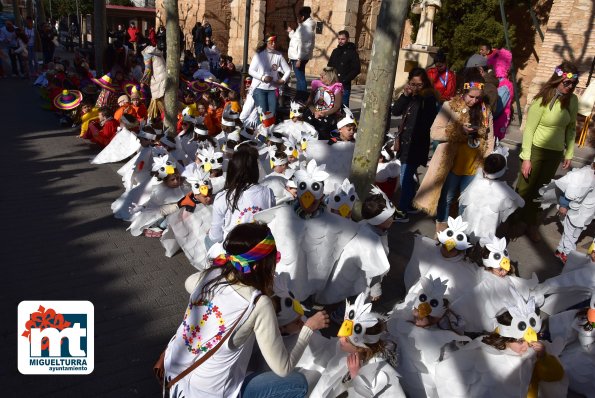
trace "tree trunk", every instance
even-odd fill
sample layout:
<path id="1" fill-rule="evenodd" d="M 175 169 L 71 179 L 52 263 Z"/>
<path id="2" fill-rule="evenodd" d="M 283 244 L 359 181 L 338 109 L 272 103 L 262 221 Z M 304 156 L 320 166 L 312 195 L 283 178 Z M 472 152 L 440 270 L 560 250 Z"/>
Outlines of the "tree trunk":
<path id="1" fill-rule="evenodd" d="M 45 11 L 43 3 L 43 0 L 36 0 L 37 14 L 36 22 L 37 26 L 37 31 L 39 32 L 40 27 L 46 22 L 46 18 Z M 38 35 L 35 37 L 39 38 Z"/>
<path id="2" fill-rule="evenodd" d="M 385 122 L 388 116 L 396 71 L 400 39 L 403 27 L 408 11 L 408 0 L 384 0 L 381 5 L 371 53 L 372 55 L 368 70 L 354 154 L 352 162 L 350 180 L 355 185 L 357 193 L 362 200 L 367 196 L 375 179 L 378 161 L 385 134 Z M 360 205 L 355 209 L 355 214 L 359 215 Z"/>
<path id="3" fill-rule="evenodd" d="M 180 64 L 180 44 L 179 23 L 178 0 L 165 0 L 164 4 L 166 19 L 166 67 L 167 71 L 165 95 L 164 101 L 165 109 L 165 128 L 168 128 L 168 135 L 173 139 L 176 135 L 176 129 L 178 109 L 178 95 Z"/>
<path id="4" fill-rule="evenodd" d="M 106 23 L 105 0 L 94 0 L 93 38 L 95 61 L 95 66 L 98 78 L 105 73 L 103 63 L 106 44 L 107 33 L 106 30 Z"/>
<path id="5" fill-rule="evenodd" d="M 20 2 L 16 0 L 12 0 L 13 12 L 15 20 L 14 22 L 16 27 L 23 27 L 22 20 L 19 5 Z"/>

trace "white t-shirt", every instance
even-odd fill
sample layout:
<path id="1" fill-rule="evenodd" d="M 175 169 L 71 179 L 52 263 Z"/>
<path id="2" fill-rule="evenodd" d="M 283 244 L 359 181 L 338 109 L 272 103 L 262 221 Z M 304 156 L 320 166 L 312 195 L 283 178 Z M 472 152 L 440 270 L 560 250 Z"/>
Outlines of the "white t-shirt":
<path id="1" fill-rule="evenodd" d="M 232 211 L 228 207 L 226 198 L 227 190 L 225 190 L 216 195 L 213 205 L 213 215 L 211 228 L 209 232 L 209 238 L 214 242 L 222 242 L 227 235 L 235 226 L 239 224 L 252 222 L 255 214 L 265 209 L 275 206 L 275 198 L 273 192 L 270 188 L 257 184 L 251 186 L 243 192 L 237 203 L 237 208 Z"/>

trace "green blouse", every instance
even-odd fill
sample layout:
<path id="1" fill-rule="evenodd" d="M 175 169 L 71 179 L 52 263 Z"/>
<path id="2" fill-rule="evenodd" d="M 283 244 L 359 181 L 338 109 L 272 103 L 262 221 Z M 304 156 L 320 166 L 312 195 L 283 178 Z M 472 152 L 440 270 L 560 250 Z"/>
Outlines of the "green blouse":
<path id="1" fill-rule="evenodd" d="M 524 160 L 530 160 L 531 156 L 531 149 L 532 145 L 545 149 L 559 151 L 565 151 L 564 155 L 564 159 L 572 159 L 574 152 L 574 144 L 576 133 L 576 121 L 578 106 L 578 100 L 577 96 L 573 94 L 569 104 L 568 109 L 563 110 L 558 99 L 550 111 L 549 104 L 545 106 L 541 106 L 541 99 L 534 100 L 529 109 L 522 140 L 522 149 L 519 157 Z"/>

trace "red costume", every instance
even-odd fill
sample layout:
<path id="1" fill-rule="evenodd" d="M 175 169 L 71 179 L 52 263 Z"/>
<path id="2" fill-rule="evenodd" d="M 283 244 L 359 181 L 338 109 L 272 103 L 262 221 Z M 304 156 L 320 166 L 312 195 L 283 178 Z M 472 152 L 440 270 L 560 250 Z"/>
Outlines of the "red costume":
<path id="1" fill-rule="evenodd" d="M 455 94 L 456 88 L 456 74 L 452 71 L 447 68 L 440 75 L 436 67 L 432 67 L 427 70 L 427 74 L 430 81 L 441 96 L 440 101 L 443 102 L 450 100 Z"/>
<path id="2" fill-rule="evenodd" d="M 115 119 L 111 118 L 104 122 L 104 124 L 101 129 L 97 133 L 93 133 L 91 140 L 96 143 L 103 147 L 107 146 L 116 134 L 118 130 L 119 124 Z"/>

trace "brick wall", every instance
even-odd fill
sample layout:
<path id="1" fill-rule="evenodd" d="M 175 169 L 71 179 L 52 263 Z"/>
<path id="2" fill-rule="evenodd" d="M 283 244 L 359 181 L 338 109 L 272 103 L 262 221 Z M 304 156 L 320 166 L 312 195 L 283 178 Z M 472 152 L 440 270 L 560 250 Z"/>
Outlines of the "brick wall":
<path id="1" fill-rule="evenodd" d="M 180 25 L 184 33 L 186 49 L 192 49 L 193 47 L 191 30 L 197 22 L 202 22 L 208 21 L 211 25 L 213 32 L 213 40 L 223 55 L 227 52 L 229 40 L 231 13 L 231 6 L 229 0 L 179 0 L 178 7 Z M 165 25 L 164 4 L 164 0 L 157 0 L 156 3 L 156 27 L 161 24 Z"/>
<path id="2" fill-rule="evenodd" d="M 358 84 L 365 83 L 368 68 L 371 57 L 371 51 L 379 12 L 381 4 L 381 0 L 365 0 L 360 2 L 359 9 L 357 14 L 356 33 L 355 42 L 357 46 L 362 66 L 360 74 L 356 80 Z"/>
<path id="3" fill-rule="evenodd" d="M 556 66 L 564 60 L 572 62 L 579 68 L 580 78 L 577 92 L 582 92 L 586 84 L 589 70 L 595 51 L 595 18 L 593 18 L 595 5 L 592 0 L 554 0 L 552 5 L 543 43 L 535 49 L 539 51 L 539 60 L 534 77 L 528 90 L 527 104 L 529 104 L 538 91 L 542 84 L 550 78 Z"/>

